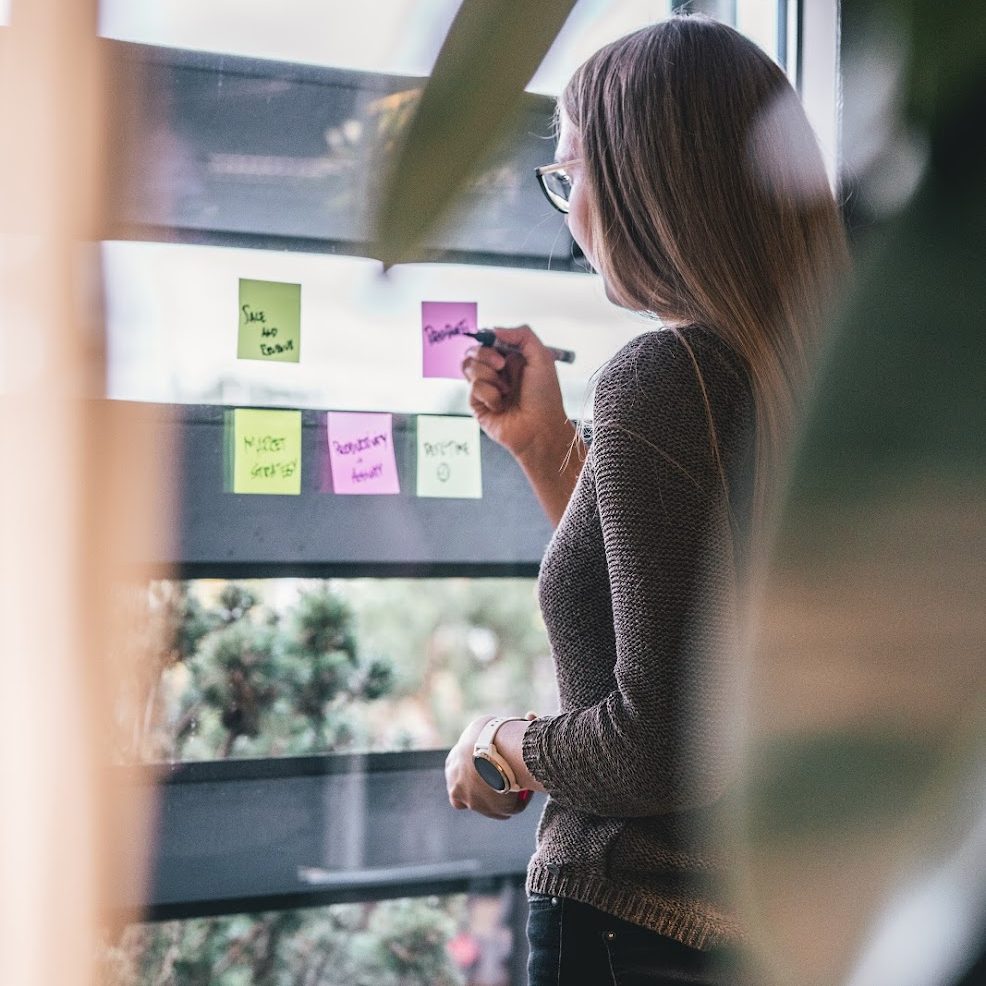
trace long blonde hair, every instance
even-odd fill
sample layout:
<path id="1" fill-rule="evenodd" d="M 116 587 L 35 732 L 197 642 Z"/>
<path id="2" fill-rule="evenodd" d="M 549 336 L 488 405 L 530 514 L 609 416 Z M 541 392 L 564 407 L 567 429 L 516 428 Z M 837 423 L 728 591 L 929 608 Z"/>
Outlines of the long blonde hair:
<path id="1" fill-rule="evenodd" d="M 779 468 L 800 409 L 833 287 L 847 265 L 846 237 L 814 135 L 796 94 L 781 69 L 751 41 L 732 28 L 701 15 L 674 16 L 625 36 L 599 49 L 576 71 L 559 98 L 556 126 L 563 111 L 578 133 L 584 179 L 590 202 L 590 227 L 596 263 L 624 306 L 666 320 L 702 325 L 722 338 L 745 362 L 754 396 L 756 423 L 752 527 L 756 532 L 766 520 L 781 473 Z M 725 483 L 712 417 L 706 398 L 712 445 Z"/>

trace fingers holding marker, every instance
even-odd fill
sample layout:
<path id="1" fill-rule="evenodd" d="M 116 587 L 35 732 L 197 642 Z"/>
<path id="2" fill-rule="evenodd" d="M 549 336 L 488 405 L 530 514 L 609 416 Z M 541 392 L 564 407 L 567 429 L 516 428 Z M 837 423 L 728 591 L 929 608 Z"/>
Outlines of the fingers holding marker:
<path id="1" fill-rule="evenodd" d="M 466 357 L 462 364 L 462 371 L 465 378 L 471 382 L 482 382 L 494 385 L 505 392 L 508 385 L 499 368 L 495 368 L 488 364 L 473 357 Z"/>
<path id="2" fill-rule="evenodd" d="M 486 409 L 495 413 L 502 411 L 508 402 L 513 386 L 512 382 L 500 367 L 506 368 L 507 362 L 500 354 L 492 351 L 488 354 L 469 355 L 463 360 L 462 367 L 463 375 L 471 383 L 470 396 L 470 404 L 474 410 Z"/>
<path id="3" fill-rule="evenodd" d="M 491 408 L 498 408 L 509 401 L 509 383 L 501 379 L 490 379 L 476 378 L 471 381 L 469 397 L 471 402 L 477 400 Z"/>
<path id="4" fill-rule="evenodd" d="M 503 369 L 506 363 L 504 355 L 491 346 L 471 346 L 465 353 L 467 359 L 471 358 L 478 363 L 488 366 L 494 370 L 499 371 Z"/>
<path id="5" fill-rule="evenodd" d="M 497 412 L 503 409 L 505 399 L 501 388 L 491 383 L 483 381 L 475 381 L 472 386 L 470 394 L 470 404 L 475 408 L 477 404 L 482 405 L 490 411 Z"/>

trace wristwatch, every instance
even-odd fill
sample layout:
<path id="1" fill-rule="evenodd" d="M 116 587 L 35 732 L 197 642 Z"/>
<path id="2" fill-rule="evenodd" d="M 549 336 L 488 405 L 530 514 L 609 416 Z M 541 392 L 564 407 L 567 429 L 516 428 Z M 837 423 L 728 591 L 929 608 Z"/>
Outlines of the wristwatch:
<path id="1" fill-rule="evenodd" d="M 475 742 L 473 760 L 476 770 L 484 781 L 499 793 L 519 792 L 521 789 L 509 764 L 498 751 L 494 743 L 495 734 L 501 725 L 512 720 L 529 721 L 528 717 L 495 717 L 487 722 L 481 730 Z"/>

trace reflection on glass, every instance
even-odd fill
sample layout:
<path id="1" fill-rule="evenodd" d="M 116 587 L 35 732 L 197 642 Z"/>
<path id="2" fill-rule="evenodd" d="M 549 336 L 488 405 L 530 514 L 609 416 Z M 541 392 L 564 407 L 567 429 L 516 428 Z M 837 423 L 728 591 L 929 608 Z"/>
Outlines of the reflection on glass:
<path id="1" fill-rule="evenodd" d="M 131 111 L 118 113 L 113 147 L 124 152 L 116 167 L 127 177 L 115 186 L 113 227 L 126 239 L 169 240 L 168 229 L 194 241 L 277 249 L 286 242 L 296 250 L 372 256 L 378 184 L 402 131 L 413 114 L 421 85 L 403 76 L 300 66 L 168 49 L 113 47 L 120 72 L 142 79 Z M 503 256 L 508 263 L 526 259 L 527 265 L 546 266 L 554 253 L 568 248 L 556 217 L 547 225 L 530 172 L 543 160 L 551 132 L 552 99 L 531 95 L 496 153 L 485 161 L 450 216 L 423 243 L 424 248 Z"/>
<path id="2" fill-rule="evenodd" d="M 531 579 L 449 579 L 280 580 L 155 582 L 141 599 L 132 599 L 134 618 L 144 628 L 159 629 L 161 644 L 142 670 L 144 678 L 121 697 L 120 717 L 131 726 L 120 730 L 117 757 L 123 763 L 447 748 L 457 740 L 465 723 L 481 713 L 520 713 L 531 707 L 545 715 L 557 709 L 557 695 L 546 638 Z"/>
<path id="3" fill-rule="evenodd" d="M 144 986 L 149 983 L 206 984 L 213 986 L 246 986 L 250 984 L 290 984 L 300 986 L 336 983 L 352 986 L 403 986 L 410 983 L 432 986 L 507 986 L 511 982 L 510 967 L 516 943 L 510 927 L 511 910 L 519 903 L 520 890 L 506 885 L 499 894 L 460 894 L 333 905 L 329 907 L 130 925 L 116 941 L 104 943 L 99 956 L 99 986 Z"/>

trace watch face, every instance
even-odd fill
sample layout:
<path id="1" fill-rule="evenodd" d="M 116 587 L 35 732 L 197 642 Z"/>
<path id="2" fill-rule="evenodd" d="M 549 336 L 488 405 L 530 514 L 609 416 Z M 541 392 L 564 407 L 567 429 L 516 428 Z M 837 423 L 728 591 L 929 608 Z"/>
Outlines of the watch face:
<path id="1" fill-rule="evenodd" d="M 477 756 L 473 758 L 476 769 L 484 781 L 496 790 L 501 792 L 506 790 L 508 786 L 507 781 L 495 764 L 483 757 Z"/>

